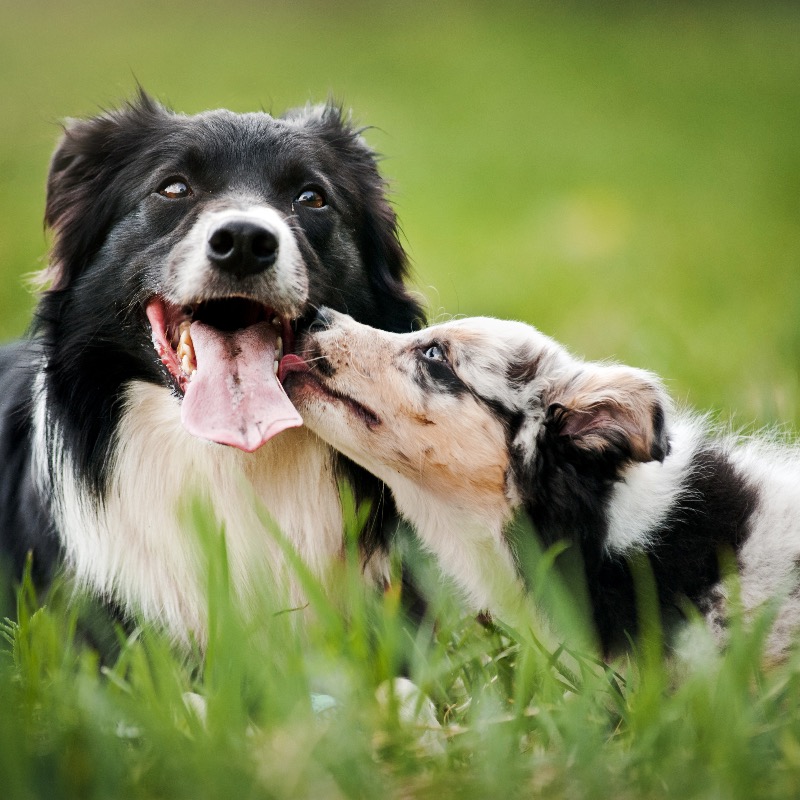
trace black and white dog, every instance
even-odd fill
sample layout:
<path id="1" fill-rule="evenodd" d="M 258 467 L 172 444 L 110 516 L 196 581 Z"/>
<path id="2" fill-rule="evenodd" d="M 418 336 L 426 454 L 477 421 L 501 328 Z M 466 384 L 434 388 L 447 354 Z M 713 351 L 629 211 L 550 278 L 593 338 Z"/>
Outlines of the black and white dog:
<path id="1" fill-rule="evenodd" d="M 313 571 L 321 576 L 342 551 L 342 520 L 337 484 L 344 468 L 356 483 L 356 493 L 380 493 L 377 481 L 353 465 L 343 467 L 336 453 L 305 428 L 277 378 L 278 364 L 317 307 L 330 304 L 375 327 L 398 331 L 413 330 L 420 310 L 403 285 L 407 263 L 374 154 L 335 106 L 307 107 L 276 118 L 265 113 L 235 114 L 223 109 L 188 117 L 171 112 L 142 93 L 134 103 L 87 120 L 69 122 L 51 163 L 45 219 L 56 237 L 31 337 L 0 351 L 0 546 L 17 570 L 30 550 L 36 575 L 44 581 L 62 559 L 80 583 L 118 607 L 162 624 L 177 640 L 204 639 L 205 607 L 202 560 L 194 534 L 181 523 L 186 499 L 198 492 L 225 528 L 233 586 L 244 602 L 261 580 L 287 581 L 280 554 L 255 508 L 261 503 Z M 365 571 L 380 582 L 382 567 L 377 520 L 365 550 Z"/>
<path id="2" fill-rule="evenodd" d="M 795 637 L 800 621 L 800 451 L 787 445 L 715 435 L 703 418 L 675 411 L 658 378 L 640 369 L 579 361 L 554 341 L 526 324 L 485 318 L 462 319 L 404 335 L 374 331 L 341 314 L 324 310 L 297 348 L 303 357 L 291 356 L 282 365 L 284 385 L 307 425 L 339 450 L 374 473 L 391 488 L 400 511 L 413 523 L 423 544 L 437 556 L 442 569 L 461 585 L 476 610 L 512 604 L 524 591 L 508 526 L 517 509 L 525 509 L 544 543 L 565 540 L 579 547 L 597 634 L 606 653 L 614 652 L 638 627 L 632 558 L 649 558 L 665 623 L 680 617 L 687 599 L 698 607 L 719 639 L 724 639 L 728 599 L 721 579 L 720 556 L 725 549 L 736 556 L 744 609 L 753 610 L 772 597 L 784 598 L 768 644 L 768 656 L 778 659 Z"/>

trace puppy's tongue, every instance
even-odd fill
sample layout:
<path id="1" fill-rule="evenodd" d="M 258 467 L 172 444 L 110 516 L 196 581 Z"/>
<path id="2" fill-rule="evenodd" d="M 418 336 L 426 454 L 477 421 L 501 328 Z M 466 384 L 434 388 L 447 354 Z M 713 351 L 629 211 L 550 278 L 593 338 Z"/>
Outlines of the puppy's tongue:
<path id="1" fill-rule="evenodd" d="M 181 411 L 182 425 L 193 435 L 216 442 L 236 447 L 247 452 L 253 452 L 271 438 L 286 429 L 302 425 L 302 419 L 286 395 L 275 374 L 273 365 L 276 357 L 276 331 L 269 323 L 261 322 L 239 331 L 222 331 L 196 320 L 190 330 L 197 365 L 197 369 L 186 386 Z"/>

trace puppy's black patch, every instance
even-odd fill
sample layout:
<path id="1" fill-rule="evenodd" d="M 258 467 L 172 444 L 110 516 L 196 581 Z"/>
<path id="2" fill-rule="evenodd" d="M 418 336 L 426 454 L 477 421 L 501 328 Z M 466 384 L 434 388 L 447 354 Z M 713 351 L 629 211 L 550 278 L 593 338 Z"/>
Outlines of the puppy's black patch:
<path id="1" fill-rule="evenodd" d="M 580 549 L 595 626 L 604 652 L 613 653 L 638 633 L 637 598 L 631 565 L 623 554 L 610 552 L 606 547 L 609 502 L 614 484 L 624 478 L 618 458 L 591 454 L 578 460 L 564 450 L 565 444 L 544 427 L 535 462 L 528 470 L 526 509 L 545 544 L 563 540 L 576 543 Z M 749 533 L 749 522 L 757 506 L 757 491 L 735 468 L 728 457 L 716 448 L 707 447 L 696 452 L 680 499 L 659 527 L 650 534 L 651 543 L 641 555 L 648 560 L 654 578 L 664 627 L 681 617 L 686 600 L 701 607 L 710 602 L 710 593 L 721 578 L 720 557 L 725 550 L 736 554 Z"/>

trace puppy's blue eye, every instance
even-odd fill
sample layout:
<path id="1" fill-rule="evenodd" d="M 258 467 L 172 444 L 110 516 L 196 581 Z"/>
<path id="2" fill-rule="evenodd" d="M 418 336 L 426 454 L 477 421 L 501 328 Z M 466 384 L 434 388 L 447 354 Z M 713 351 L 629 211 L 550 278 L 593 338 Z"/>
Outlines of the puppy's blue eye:
<path id="1" fill-rule="evenodd" d="M 327 204 L 325 198 L 321 192 L 316 189 L 309 188 L 302 191 L 297 197 L 294 202 L 305 207 L 317 209 L 324 207 Z"/>
<path id="2" fill-rule="evenodd" d="M 157 193 L 169 199 L 181 199 L 189 196 L 193 193 L 186 182 L 180 179 L 174 178 L 170 178 L 162 184 Z"/>
<path id="3" fill-rule="evenodd" d="M 459 395 L 469 390 L 458 376 L 448 359 L 445 347 L 436 341 L 429 344 L 420 346 L 418 352 L 419 368 L 416 372 L 416 378 L 420 385 L 425 391 Z"/>
<path id="4" fill-rule="evenodd" d="M 423 351 L 423 355 L 428 359 L 433 361 L 446 362 L 446 357 L 442 348 L 437 344 L 433 344 Z"/>

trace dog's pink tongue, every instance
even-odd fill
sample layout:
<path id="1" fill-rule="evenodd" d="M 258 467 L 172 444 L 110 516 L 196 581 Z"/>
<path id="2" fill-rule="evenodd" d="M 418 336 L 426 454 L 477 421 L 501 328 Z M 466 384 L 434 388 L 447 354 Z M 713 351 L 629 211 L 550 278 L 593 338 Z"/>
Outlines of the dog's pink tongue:
<path id="1" fill-rule="evenodd" d="M 274 361 L 276 357 L 276 332 L 270 324 L 262 322 L 242 330 L 231 332 L 222 331 L 196 320 L 190 329 L 197 365 L 197 369 L 186 386 L 181 412 L 182 423 L 187 431 L 196 436 L 251 452 L 285 429 L 302 425 L 302 419 L 286 395 L 274 372 Z"/>

